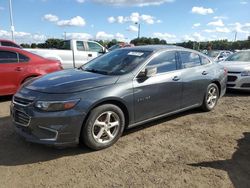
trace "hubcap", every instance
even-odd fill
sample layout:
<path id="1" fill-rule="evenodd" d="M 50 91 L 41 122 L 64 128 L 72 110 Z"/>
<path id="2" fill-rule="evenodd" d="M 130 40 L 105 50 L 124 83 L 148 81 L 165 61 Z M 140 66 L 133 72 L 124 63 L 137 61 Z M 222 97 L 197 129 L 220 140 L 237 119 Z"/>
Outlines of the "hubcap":
<path id="1" fill-rule="evenodd" d="M 211 87 L 208 92 L 207 99 L 207 103 L 210 108 L 214 108 L 214 107 L 216 104 L 218 96 L 217 91 L 218 90 L 214 87 Z"/>
<path id="2" fill-rule="evenodd" d="M 118 115 L 114 112 L 110 111 L 109 111 L 102 113 L 95 121 L 92 130 L 92 134 L 95 140 L 99 143 L 104 144 L 102 143 L 107 143 L 113 140 L 117 135 L 119 131 L 120 123 L 120 119 Z"/>

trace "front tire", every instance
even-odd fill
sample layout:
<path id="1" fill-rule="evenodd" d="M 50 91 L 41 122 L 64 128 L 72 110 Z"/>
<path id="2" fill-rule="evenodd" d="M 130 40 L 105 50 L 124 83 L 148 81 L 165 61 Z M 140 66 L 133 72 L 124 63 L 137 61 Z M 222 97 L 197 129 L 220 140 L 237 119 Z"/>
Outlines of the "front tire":
<path id="1" fill-rule="evenodd" d="M 125 119 L 124 114 L 120 108 L 114 105 L 110 104 L 106 104 L 97 107 L 92 110 L 89 115 L 85 124 L 82 129 L 81 136 L 81 140 L 85 145 L 94 150 L 100 150 L 111 146 L 115 143 L 116 143 L 122 134 L 125 126 Z"/>
<path id="2" fill-rule="evenodd" d="M 202 105 L 202 109 L 207 112 L 213 110 L 217 104 L 219 97 L 219 90 L 217 85 L 213 83 L 212 83 L 208 86 L 204 100 Z"/>

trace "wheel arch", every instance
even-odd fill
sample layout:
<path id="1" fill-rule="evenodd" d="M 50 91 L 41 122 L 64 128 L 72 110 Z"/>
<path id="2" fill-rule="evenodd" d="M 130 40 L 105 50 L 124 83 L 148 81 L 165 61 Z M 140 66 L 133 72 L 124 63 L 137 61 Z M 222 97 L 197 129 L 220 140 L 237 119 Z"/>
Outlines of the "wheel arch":
<path id="1" fill-rule="evenodd" d="M 111 104 L 117 106 L 121 109 L 124 114 L 125 122 L 125 129 L 129 124 L 130 120 L 130 116 L 128 108 L 125 102 L 125 101 L 122 100 L 117 98 L 105 98 L 107 99 L 103 99 L 93 104 L 88 110 L 86 114 L 87 114 L 83 123 L 84 126 L 84 124 L 88 118 L 92 110 L 97 107 L 103 105 L 107 104 Z"/>
<path id="2" fill-rule="evenodd" d="M 212 83 L 216 84 L 219 90 L 219 97 L 221 94 L 221 85 L 219 81 L 218 80 L 214 80 L 210 83 Z"/>

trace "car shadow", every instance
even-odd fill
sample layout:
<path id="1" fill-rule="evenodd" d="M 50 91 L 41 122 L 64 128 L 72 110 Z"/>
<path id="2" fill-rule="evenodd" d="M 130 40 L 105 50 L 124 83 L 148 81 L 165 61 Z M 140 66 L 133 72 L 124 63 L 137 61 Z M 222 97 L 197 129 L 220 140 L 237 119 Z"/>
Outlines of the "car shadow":
<path id="1" fill-rule="evenodd" d="M 238 144 L 236 150 L 232 156 L 232 158 L 227 160 L 210 161 L 193 164 L 188 164 L 194 167 L 200 167 L 217 169 L 226 171 L 228 174 L 235 188 L 249 188 L 250 186 L 250 132 L 245 132 L 246 133 L 243 133 L 244 137 L 238 140 Z"/>
<path id="2" fill-rule="evenodd" d="M 12 99 L 12 95 L 8 95 L 10 96 L 0 96 L 0 102 L 5 102 L 13 100 Z"/>
<path id="3" fill-rule="evenodd" d="M 225 97 L 245 97 L 250 96 L 250 91 L 236 90 L 231 89 L 227 89 L 227 91 L 225 95 Z"/>
<path id="4" fill-rule="evenodd" d="M 63 148 L 61 149 L 27 142 L 14 132 L 14 128 L 12 125 L 10 117 L 4 117 L 0 119 L 0 166 L 16 166 L 20 165 L 37 163 L 41 162 L 48 161 L 68 156 L 80 155 L 88 153 L 95 152 L 94 151 L 83 146 L 79 147 Z M 154 126 L 161 123 L 186 115 L 197 113 L 201 113 L 201 110 L 194 109 L 180 114 L 147 123 L 137 127 L 130 129 L 125 130 L 123 136 L 126 136 L 137 131 Z"/>

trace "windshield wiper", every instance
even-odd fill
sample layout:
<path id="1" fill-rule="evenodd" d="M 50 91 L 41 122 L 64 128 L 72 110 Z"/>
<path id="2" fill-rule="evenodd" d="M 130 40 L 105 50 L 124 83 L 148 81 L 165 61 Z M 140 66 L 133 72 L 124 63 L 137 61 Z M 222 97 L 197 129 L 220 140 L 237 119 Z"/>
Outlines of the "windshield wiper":
<path id="1" fill-rule="evenodd" d="M 88 69 L 80 68 L 83 70 L 89 72 L 101 74 L 107 75 L 110 74 L 106 71 L 94 69 Z"/>

